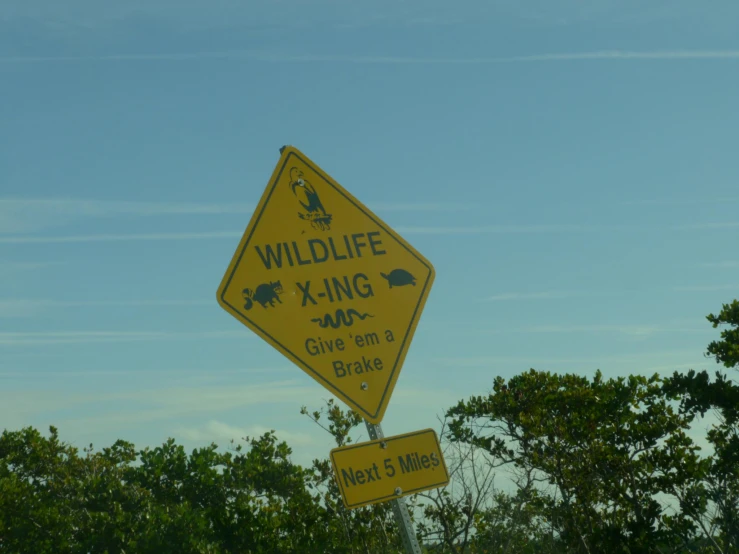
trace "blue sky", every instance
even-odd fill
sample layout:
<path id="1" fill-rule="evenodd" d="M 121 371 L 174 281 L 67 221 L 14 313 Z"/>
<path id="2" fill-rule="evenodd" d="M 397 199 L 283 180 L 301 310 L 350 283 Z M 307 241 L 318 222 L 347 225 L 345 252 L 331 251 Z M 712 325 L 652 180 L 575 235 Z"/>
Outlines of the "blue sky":
<path id="1" fill-rule="evenodd" d="M 438 274 L 382 426 L 388 435 L 437 426 L 436 416 L 460 399 L 487 392 L 495 376 L 509 377 L 531 368 L 591 375 L 598 367 L 608 376 L 716 367 L 701 354 L 718 333 L 703 318 L 739 292 L 739 166 L 736 150 L 739 128 L 739 5 L 724 0 L 702 8 L 697 2 L 571 1 L 387 2 L 282 1 L 266 2 L 148 0 L 128 2 L 9 0 L 0 9 L 0 428 L 57 425 L 65 441 L 102 446 L 120 438 L 155 446 L 171 436 L 190 447 L 275 429 L 293 446 L 298 462 L 328 455 L 331 440 L 298 412 L 302 404 L 316 410 L 330 394 L 216 305 L 216 289 L 285 143 L 298 147 L 400 233 L 433 263 Z"/>

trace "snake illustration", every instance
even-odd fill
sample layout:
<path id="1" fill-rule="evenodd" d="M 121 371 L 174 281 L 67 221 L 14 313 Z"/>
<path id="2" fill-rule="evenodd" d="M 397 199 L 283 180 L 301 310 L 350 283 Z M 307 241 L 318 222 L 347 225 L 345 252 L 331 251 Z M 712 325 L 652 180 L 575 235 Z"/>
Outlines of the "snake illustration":
<path id="1" fill-rule="evenodd" d="M 322 319 L 321 317 L 311 319 L 311 322 L 317 322 L 321 328 L 331 327 L 331 328 L 335 329 L 341 326 L 341 325 L 350 326 L 354 323 L 354 316 L 358 317 L 361 321 L 369 317 L 375 317 L 367 313 L 362 314 L 351 308 L 345 312 L 341 309 L 337 309 L 334 318 L 332 318 L 331 314 L 325 314 Z"/>

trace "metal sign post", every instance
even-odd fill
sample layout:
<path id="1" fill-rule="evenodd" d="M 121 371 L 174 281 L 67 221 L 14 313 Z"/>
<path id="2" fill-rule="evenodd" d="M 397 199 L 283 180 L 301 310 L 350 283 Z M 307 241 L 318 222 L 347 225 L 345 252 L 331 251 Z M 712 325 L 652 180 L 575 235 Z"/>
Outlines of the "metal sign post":
<path id="1" fill-rule="evenodd" d="M 347 508 L 380 502 L 390 501 L 407 554 L 422 554 L 403 496 L 448 485 L 449 477 L 437 437 L 432 429 L 386 438 L 380 426 L 436 275 L 432 264 L 362 203 L 295 147 L 283 146 L 279 160 L 217 290 L 217 300 L 221 307 L 363 417 L 371 440 L 379 442 L 362 448 L 389 448 L 383 458 L 365 466 L 366 456 L 332 452 L 333 471 L 343 479 L 342 498 Z M 337 466 L 336 457 L 342 463 L 352 462 L 344 467 Z"/>
<path id="2" fill-rule="evenodd" d="M 422 554 L 421 548 L 416 536 L 415 532 L 404 498 L 398 498 L 390 501 L 396 522 L 398 525 L 404 546 L 407 554 Z M 380 424 L 375 425 L 366 420 L 365 421 L 370 440 L 376 440 L 385 437 Z"/>

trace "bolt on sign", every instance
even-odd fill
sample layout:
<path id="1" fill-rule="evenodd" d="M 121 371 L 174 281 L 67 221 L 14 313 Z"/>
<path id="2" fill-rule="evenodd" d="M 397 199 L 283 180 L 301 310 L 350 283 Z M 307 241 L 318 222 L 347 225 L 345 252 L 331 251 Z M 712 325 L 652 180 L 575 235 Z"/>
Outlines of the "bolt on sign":
<path id="1" fill-rule="evenodd" d="M 330 454 L 332 464 L 344 504 L 349 509 L 387 501 L 424 491 L 445 486 L 449 483 L 449 474 L 440 447 L 437 435 L 433 429 L 426 429 L 421 431 L 389 437 L 333 449 Z"/>
<path id="2" fill-rule="evenodd" d="M 426 259 L 376 215 L 296 148 L 286 146 L 217 291 L 218 302 L 228 312 L 275 348 L 371 423 L 378 424 L 383 417 L 435 277 L 434 267 Z"/>

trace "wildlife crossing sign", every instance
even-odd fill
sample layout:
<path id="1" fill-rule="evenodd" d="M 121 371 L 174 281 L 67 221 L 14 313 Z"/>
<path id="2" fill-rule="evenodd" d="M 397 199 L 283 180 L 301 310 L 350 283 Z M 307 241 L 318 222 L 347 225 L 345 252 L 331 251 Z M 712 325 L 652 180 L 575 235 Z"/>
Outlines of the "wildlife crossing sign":
<path id="1" fill-rule="evenodd" d="M 296 148 L 286 146 L 216 293 L 221 306 L 371 423 L 376 424 L 382 420 L 435 276 L 432 264 L 372 212 Z"/>

